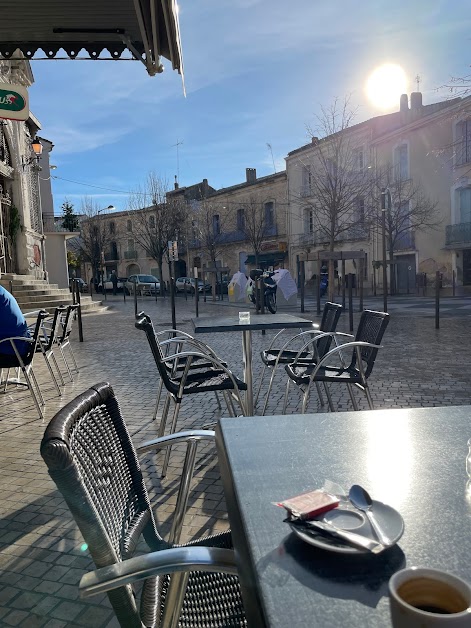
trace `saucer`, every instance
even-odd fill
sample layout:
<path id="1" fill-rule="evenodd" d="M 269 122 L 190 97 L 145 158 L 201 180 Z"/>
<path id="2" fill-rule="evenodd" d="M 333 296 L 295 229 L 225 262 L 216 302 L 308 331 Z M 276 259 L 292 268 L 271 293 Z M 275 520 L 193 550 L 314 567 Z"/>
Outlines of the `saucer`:
<path id="1" fill-rule="evenodd" d="M 369 539 L 377 540 L 375 533 L 366 516 L 360 511 L 352 507 L 342 507 L 331 510 L 317 518 L 317 520 L 333 524 L 340 529 L 354 532 Z M 350 554 L 362 554 L 370 552 L 350 545 L 339 538 L 325 534 L 313 528 L 308 528 L 309 522 L 304 522 L 302 529 L 292 522 L 291 528 L 295 534 L 305 542 L 322 549 L 339 553 Z M 395 545 L 401 537 L 404 531 L 404 522 L 400 513 L 390 506 L 378 501 L 373 500 L 371 509 L 378 523 L 391 542 L 388 547 Z"/>

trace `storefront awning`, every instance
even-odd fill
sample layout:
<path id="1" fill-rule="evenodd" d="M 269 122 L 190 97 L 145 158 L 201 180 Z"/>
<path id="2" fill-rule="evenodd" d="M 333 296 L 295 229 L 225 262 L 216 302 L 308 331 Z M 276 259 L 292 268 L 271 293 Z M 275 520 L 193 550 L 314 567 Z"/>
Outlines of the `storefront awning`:
<path id="1" fill-rule="evenodd" d="M 275 252 L 273 253 L 263 253 L 259 254 L 258 259 L 258 264 L 262 266 L 272 266 L 277 264 L 283 261 L 286 257 L 286 252 Z M 249 255 L 245 261 L 245 265 L 255 265 L 255 255 Z"/>
<path id="2" fill-rule="evenodd" d="M 78 58 L 85 51 L 90 58 L 98 59 L 106 49 L 112 58 L 119 59 L 126 48 L 137 59 L 144 63 L 149 74 L 153 76 L 163 70 L 160 56 L 170 60 L 173 68 L 183 75 L 183 66 L 176 0 L 81 0 L 75 3 L 68 0 L 2 0 L 0 30 L 0 54 L 6 58 L 14 58 L 15 51 L 20 50 L 26 58 L 57 58 L 61 48 L 70 59 Z M 39 49 L 45 54 L 38 53 Z"/>

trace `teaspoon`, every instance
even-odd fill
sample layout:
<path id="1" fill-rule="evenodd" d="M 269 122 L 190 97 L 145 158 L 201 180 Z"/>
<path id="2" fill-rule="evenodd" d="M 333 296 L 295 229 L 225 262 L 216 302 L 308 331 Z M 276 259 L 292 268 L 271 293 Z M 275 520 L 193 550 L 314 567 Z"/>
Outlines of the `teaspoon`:
<path id="1" fill-rule="evenodd" d="M 352 504 L 358 509 L 365 512 L 372 527 L 379 541 L 385 545 L 390 545 L 391 541 L 382 530 L 371 510 L 372 502 L 371 497 L 365 489 L 358 485 L 353 485 L 350 489 L 349 494 L 349 498 Z"/>

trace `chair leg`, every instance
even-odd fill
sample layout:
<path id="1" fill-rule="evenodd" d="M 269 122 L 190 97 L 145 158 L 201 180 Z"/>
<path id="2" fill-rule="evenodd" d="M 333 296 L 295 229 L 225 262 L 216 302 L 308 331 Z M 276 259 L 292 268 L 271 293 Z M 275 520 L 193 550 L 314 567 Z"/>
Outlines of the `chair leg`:
<path id="1" fill-rule="evenodd" d="M 229 403 L 231 407 L 233 414 L 234 417 L 238 416 L 237 415 L 236 409 L 233 402 L 232 392 L 230 391 L 228 391 L 228 395 Z M 243 408 L 242 406 L 242 410 L 244 410 Z"/>
<path id="2" fill-rule="evenodd" d="M 60 388 L 57 380 L 49 360 L 50 356 L 44 354 L 45 360 L 49 370 L 51 377 L 52 381 L 53 381 L 56 388 L 59 396 L 62 396 L 62 392 Z"/>
<path id="3" fill-rule="evenodd" d="M 40 391 L 33 371 L 30 369 L 31 378 L 30 378 L 26 368 L 22 369 L 26 381 L 30 390 L 32 396 L 40 417 L 43 421 L 44 415 L 41 406 L 45 405 L 44 399 L 43 399 Z M 39 401 L 33 386 L 32 380 L 34 381 L 39 397 Z"/>
<path id="4" fill-rule="evenodd" d="M 159 438 L 164 436 L 166 423 L 167 418 L 171 399 L 171 395 L 169 394 L 168 393 L 165 401 L 161 419 L 159 427 L 158 436 Z"/>
<path id="5" fill-rule="evenodd" d="M 254 401 L 254 405 L 256 405 L 257 404 L 261 389 L 263 381 L 267 366 L 265 364 L 261 375 L 261 376 L 258 388 Z"/>
<path id="6" fill-rule="evenodd" d="M 163 386 L 163 382 L 161 378 L 160 381 L 158 389 L 156 401 L 154 413 L 152 419 L 156 421 L 159 406 L 160 402 L 160 399 Z"/>
<path id="7" fill-rule="evenodd" d="M 335 408 L 333 402 L 327 382 L 324 382 L 324 386 L 326 394 L 328 401 L 329 408 L 331 412 L 335 412 Z"/>
<path id="8" fill-rule="evenodd" d="M 220 410 L 222 410 L 221 402 L 220 401 L 219 397 L 216 390 L 215 392 L 214 390 L 214 392 L 216 399 L 219 411 Z"/>
<path id="9" fill-rule="evenodd" d="M 174 434 L 176 430 L 176 426 L 181 404 L 181 399 L 180 401 L 176 400 L 172 422 L 170 430 L 170 434 Z M 170 455 L 171 451 L 171 447 L 169 446 L 166 448 L 164 462 L 162 470 L 162 478 L 166 476 Z"/>
<path id="10" fill-rule="evenodd" d="M 290 380 L 288 376 L 286 386 L 284 400 L 283 408 L 282 413 L 284 416 L 286 413 L 287 406 L 288 400 L 288 396 L 290 384 Z"/>
<path id="11" fill-rule="evenodd" d="M 228 412 L 230 417 L 235 417 L 234 409 L 229 397 L 229 393 L 227 391 L 223 391 L 222 395 L 226 404 Z"/>
<path id="12" fill-rule="evenodd" d="M 315 383 L 319 399 L 320 403 L 322 407 L 325 405 L 322 393 L 321 388 L 318 382 L 316 381 Z M 324 382 L 324 386 L 325 388 L 325 384 Z"/>
<path id="13" fill-rule="evenodd" d="M 67 344 L 73 364 L 74 364 L 74 370 L 77 374 L 79 371 L 78 366 L 76 362 L 75 358 L 70 342 L 67 342 Z"/>
<path id="14" fill-rule="evenodd" d="M 59 348 L 65 365 L 69 376 L 70 382 L 73 382 L 73 379 L 71 370 L 65 356 L 63 347 L 59 343 Z"/>
<path id="15" fill-rule="evenodd" d="M 365 381 L 364 391 L 369 405 L 369 409 L 374 410 L 374 406 L 372 398 L 370 393 L 369 388 L 366 382 Z"/>
<path id="16" fill-rule="evenodd" d="M 63 386 L 65 385 L 65 381 L 64 380 L 55 356 L 53 352 L 51 352 L 51 359 L 52 359 L 57 372 L 58 373 L 61 385 Z"/>
<path id="17" fill-rule="evenodd" d="M 354 396 L 353 387 L 351 384 L 347 384 L 347 386 L 351 401 L 352 401 L 352 405 L 355 411 L 358 411 L 358 405 L 356 400 Z"/>
<path id="18" fill-rule="evenodd" d="M 263 407 L 262 416 L 264 416 L 266 411 L 273 383 L 276 371 L 275 367 L 274 369 L 273 367 L 272 371 L 267 392 L 265 398 L 264 406 Z"/>
<path id="19" fill-rule="evenodd" d="M 304 393 L 303 398 L 302 408 L 301 413 L 304 414 L 305 414 L 310 397 L 310 385 L 308 384 Z"/>

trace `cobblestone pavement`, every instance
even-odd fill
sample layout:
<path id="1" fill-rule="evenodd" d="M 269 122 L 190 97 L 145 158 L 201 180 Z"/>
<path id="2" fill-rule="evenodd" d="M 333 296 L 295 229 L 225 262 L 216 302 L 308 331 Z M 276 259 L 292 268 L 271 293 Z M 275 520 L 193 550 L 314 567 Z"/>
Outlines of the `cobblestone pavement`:
<path id="1" fill-rule="evenodd" d="M 65 385 L 62 398 L 57 397 L 42 360 L 36 359 L 36 370 L 47 401 L 45 422 L 38 419 L 28 392 L 10 392 L 0 396 L 0 625 L 34 627 L 91 626 L 99 628 L 117 625 L 105 595 L 86 601 L 78 599 L 78 582 L 83 573 L 93 568 L 91 560 L 81 546 L 83 542 L 65 504 L 49 477 L 39 453 L 39 445 L 47 422 L 62 405 L 95 383 L 108 379 L 115 389 L 135 444 L 157 435 L 157 423 L 151 421 L 157 383 L 156 370 L 144 334 L 133 327 L 133 301 L 122 302 L 121 297 L 108 297 L 108 304 L 114 308 L 104 314 L 84 316 L 84 344 L 75 338 L 73 344 L 80 371 L 74 382 Z M 439 331 L 434 329 L 433 310 L 424 312 L 425 300 L 408 298 L 408 308 L 399 299 L 391 302 L 391 320 L 372 375 L 372 395 L 377 408 L 391 408 L 471 404 L 471 373 L 469 367 L 469 340 L 471 332 L 471 301 L 455 300 L 443 314 Z M 183 540 L 221 530 L 228 526 L 214 445 L 204 445 L 200 451 Z M 180 468 L 184 451 L 176 446 L 172 452 L 168 476 L 161 482 L 159 471 L 162 461 L 160 455 L 145 458 L 142 463 L 158 523 L 164 534 L 168 532 L 175 503 Z M 213 394 L 193 396 L 183 402 L 178 428 L 200 427 L 215 420 L 219 413 Z M 241 336 L 236 333 L 201 335 L 238 375 L 242 375 Z M 168 327 L 171 320 L 168 303 L 148 298 L 138 305 L 152 316 L 156 328 Z M 194 303 L 179 296 L 177 303 L 177 327 L 191 333 Z M 253 336 L 255 382 L 262 372 L 258 352 L 269 343 L 274 334 L 257 332 Z M 280 370 L 269 404 L 268 414 L 280 412 L 284 391 L 284 371 Z M 227 302 L 200 304 L 200 315 L 228 314 Z M 352 409 L 345 389 L 338 386 L 331 391 L 338 410 Z M 295 412 L 298 397 L 293 389 L 289 402 L 289 412 Z M 314 394 L 309 411 L 322 410 Z M 338 328 L 346 332 L 349 318 L 344 315 Z M 304 317 L 317 320 L 312 303 Z M 382 299 L 364 303 L 380 309 Z M 364 399 L 358 395 L 360 407 L 366 407 Z"/>

